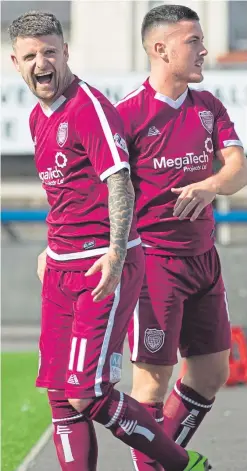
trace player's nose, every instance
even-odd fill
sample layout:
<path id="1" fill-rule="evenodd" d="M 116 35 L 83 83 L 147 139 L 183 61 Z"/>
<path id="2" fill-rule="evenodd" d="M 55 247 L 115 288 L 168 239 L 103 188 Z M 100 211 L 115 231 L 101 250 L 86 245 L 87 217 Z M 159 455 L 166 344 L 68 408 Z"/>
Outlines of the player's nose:
<path id="1" fill-rule="evenodd" d="M 46 58 L 41 54 L 37 54 L 36 57 L 36 67 L 40 70 L 45 70 L 46 62 Z"/>
<path id="2" fill-rule="evenodd" d="M 208 50 L 206 49 L 204 45 L 203 44 L 202 49 L 200 53 L 200 56 L 206 56 L 208 54 Z"/>

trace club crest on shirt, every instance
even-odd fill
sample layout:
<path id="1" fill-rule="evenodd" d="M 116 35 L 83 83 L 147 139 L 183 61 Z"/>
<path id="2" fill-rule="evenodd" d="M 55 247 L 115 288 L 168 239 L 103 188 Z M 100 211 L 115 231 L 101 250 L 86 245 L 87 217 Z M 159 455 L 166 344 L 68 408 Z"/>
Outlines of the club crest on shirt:
<path id="1" fill-rule="evenodd" d="M 127 146 L 125 139 L 123 139 L 117 132 L 114 136 L 114 140 L 116 145 L 117 146 L 127 153 L 129 155 L 128 149 Z"/>
<path id="2" fill-rule="evenodd" d="M 210 111 L 206 110 L 204 111 L 200 111 L 198 114 L 200 119 L 203 126 L 210 134 L 213 132 L 214 118 L 213 113 Z"/>
<path id="3" fill-rule="evenodd" d="M 145 330 L 144 339 L 144 343 L 146 348 L 152 353 L 159 351 L 162 347 L 164 343 L 165 337 L 165 333 L 163 330 L 155 329 L 149 329 L 149 328 Z"/>
<path id="4" fill-rule="evenodd" d="M 62 122 L 64 123 L 60 123 L 58 128 L 57 135 L 57 142 L 60 147 L 62 147 L 65 143 L 68 137 L 68 122 Z"/>

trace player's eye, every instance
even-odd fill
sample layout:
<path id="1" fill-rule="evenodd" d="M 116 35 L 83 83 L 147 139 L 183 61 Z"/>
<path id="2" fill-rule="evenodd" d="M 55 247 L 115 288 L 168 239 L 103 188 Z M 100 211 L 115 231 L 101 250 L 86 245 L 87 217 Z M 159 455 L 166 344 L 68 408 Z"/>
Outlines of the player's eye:
<path id="1" fill-rule="evenodd" d="M 48 55 L 54 55 L 55 53 L 55 51 L 53 50 L 47 50 L 45 54 Z"/>
<path id="2" fill-rule="evenodd" d="M 35 58 L 35 54 L 30 54 L 24 57 L 24 59 L 25 61 L 29 61 L 34 59 Z"/>

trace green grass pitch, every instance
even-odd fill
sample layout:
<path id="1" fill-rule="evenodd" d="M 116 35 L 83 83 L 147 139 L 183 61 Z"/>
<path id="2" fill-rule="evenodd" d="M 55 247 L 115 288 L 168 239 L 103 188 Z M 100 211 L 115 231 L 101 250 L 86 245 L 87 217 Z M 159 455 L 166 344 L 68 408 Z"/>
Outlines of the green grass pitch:
<path id="1" fill-rule="evenodd" d="M 38 362 L 38 357 L 37 353 L 32 352 L 30 353 L 4 353 L 1 355 L 2 361 L 2 443 L 2 471 L 14 471 L 41 436 L 51 421 L 49 408 L 45 389 L 37 389 L 34 384 L 37 372 Z"/>

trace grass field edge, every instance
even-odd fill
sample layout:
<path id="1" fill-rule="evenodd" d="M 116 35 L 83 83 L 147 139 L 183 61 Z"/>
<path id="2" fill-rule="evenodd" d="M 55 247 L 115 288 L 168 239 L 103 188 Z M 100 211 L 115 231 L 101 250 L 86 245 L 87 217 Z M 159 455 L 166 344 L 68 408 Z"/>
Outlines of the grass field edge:
<path id="1" fill-rule="evenodd" d="M 52 435 L 53 428 L 52 424 L 48 426 L 48 427 L 37 442 L 36 443 L 31 449 L 26 456 L 22 462 L 16 469 L 16 471 L 26 471 L 30 468 L 29 467 L 31 464 L 39 454 L 48 442 Z"/>

